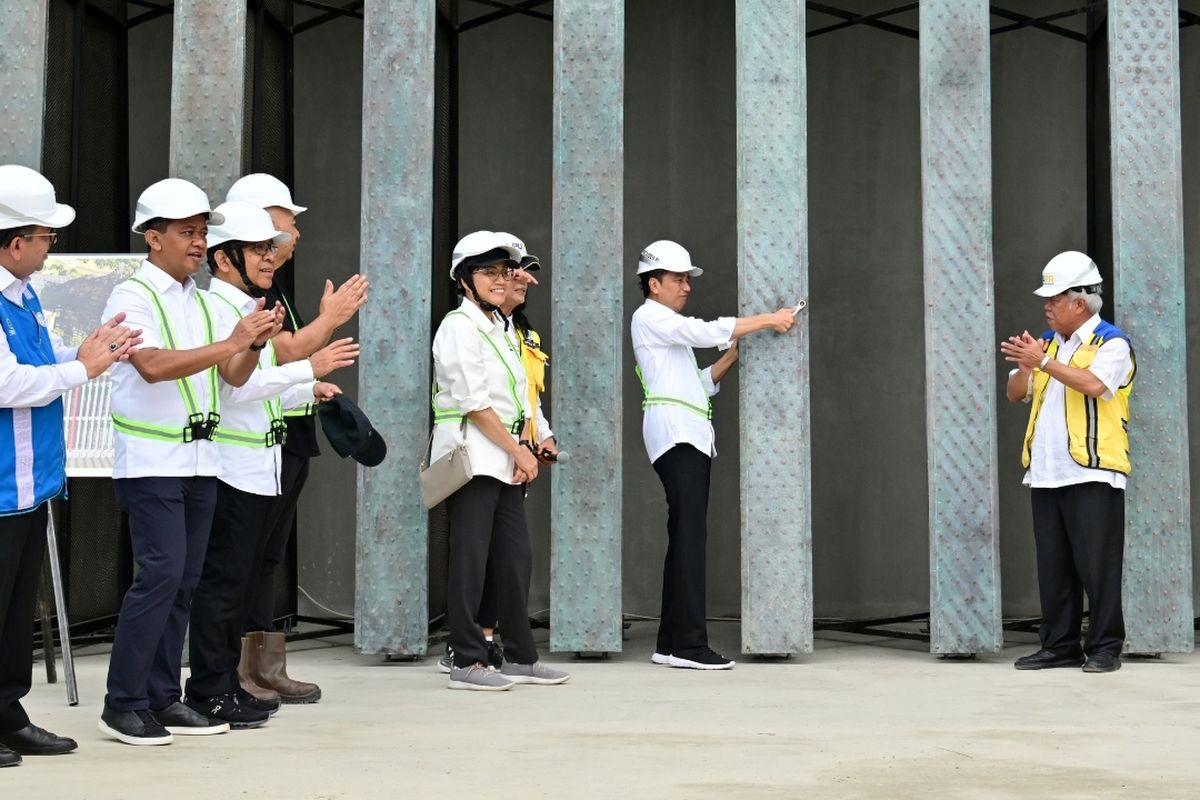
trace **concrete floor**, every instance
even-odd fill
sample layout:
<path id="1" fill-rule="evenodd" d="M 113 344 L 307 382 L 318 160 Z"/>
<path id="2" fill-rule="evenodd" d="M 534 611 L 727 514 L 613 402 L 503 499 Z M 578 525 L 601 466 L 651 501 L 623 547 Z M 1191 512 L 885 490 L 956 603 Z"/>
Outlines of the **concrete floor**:
<path id="1" fill-rule="evenodd" d="M 27 707 L 38 724 L 79 740 L 79 752 L 65 757 L 27 758 L 24 765 L 0 771 L 2 800 L 246 798 L 272 799 L 401 798 L 446 796 L 492 798 L 987 798 L 1199 798 L 1200 794 L 1200 656 L 1169 656 L 1157 661 L 1128 661 L 1116 675 L 1087 675 L 1078 670 L 1016 672 L 1010 660 L 1032 649 L 1023 634 L 1002 654 L 970 662 L 942 662 L 923 652 L 920 644 L 843 635 L 818 638 L 815 655 L 782 662 L 741 662 L 731 673 L 701 673 L 654 666 L 647 661 L 653 641 L 653 624 L 636 623 L 623 653 L 605 661 L 578 662 L 560 655 L 546 657 L 574 672 L 570 683 L 557 687 L 521 687 L 498 695 L 448 691 L 431 658 L 422 663 L 390 663 L 354 654 L 344 639 L 305 643 L 291 658 L 293 676 L 319 681 L 325 694 L 318 706 L 286 707 L 263 729 L 204 738 L 181 738 L 166 748 L 132 748 L 106 739 L 96 730 L 108 658 L 95 647 L 77 658 L 82 703 L 70 709 L 62 684 L 46 685 L 40 666 Z M 713 623 L 713 644 L 730 655 L 737 652 L 737 626 Z"/>

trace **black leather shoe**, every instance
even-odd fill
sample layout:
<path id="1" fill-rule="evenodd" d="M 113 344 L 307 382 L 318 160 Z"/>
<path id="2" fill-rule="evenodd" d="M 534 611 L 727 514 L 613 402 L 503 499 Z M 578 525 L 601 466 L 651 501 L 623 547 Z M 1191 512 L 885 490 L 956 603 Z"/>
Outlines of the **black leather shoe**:
<path id="1" fill-rule="evenodd" d="M 0 735 L 0 745 L 5 747 L 21 755 L 58 755 L 68 753 L 77 749 L 77 743 L 69 738 L 58 736 L 34 725 L 30 724 L 16 732 Z"/>
<path id="2" fill-rule="evenodd" d="M 22 763 L 22 759 L 21 755 L 11 750 L 6 747 L 0 746 L 0 768 L 5 767 L 18 765 Z"/>
<path id="3" fill-rule="evenodd" d="M 1019 670 L 1034 670 L 1056 668 L 1075 668 L 1084 665 L 1084 659 L 1083 655 L 1065 656 L 1046 649 L 1042 649 L 1033 654 L 1018 658 L 1014 663 L 1014 667 Z"/>
<path id="4" fill-rule="evenodd" d="M 1119 655 L 1115 655 L 1107 652 L 1102 652 L 1089 655 L 1083 667 L 1083 671 L 1089 673 L 1104 673 L 1115 672 L 1121 668 L 1121 660 Z"/>

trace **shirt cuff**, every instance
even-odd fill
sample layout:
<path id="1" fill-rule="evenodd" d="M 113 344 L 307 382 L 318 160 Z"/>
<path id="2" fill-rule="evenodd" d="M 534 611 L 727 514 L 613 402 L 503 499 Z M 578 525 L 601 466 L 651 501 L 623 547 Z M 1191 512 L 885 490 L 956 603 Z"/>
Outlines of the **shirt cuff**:
<path id="1" fill-rule="evenodd" d="M 78 387 L 88 382 L 89 378 L 87 373 L 87 369 L 81 361 L 75 360 L 59 364 L 59 367 L 62 372 L 64 383 L 64 390 L 67 391 Z"/>
<path id="2" fill-rule="evenodd" d="M 724 337 L 725 341 L 718 345 L 719 350 L 726 350 L 732 345 L 733 341 L 732 334 L 736 326 L 737 318 L 731 316 L 729 317 L 718 317 L 717 322 Z"/>

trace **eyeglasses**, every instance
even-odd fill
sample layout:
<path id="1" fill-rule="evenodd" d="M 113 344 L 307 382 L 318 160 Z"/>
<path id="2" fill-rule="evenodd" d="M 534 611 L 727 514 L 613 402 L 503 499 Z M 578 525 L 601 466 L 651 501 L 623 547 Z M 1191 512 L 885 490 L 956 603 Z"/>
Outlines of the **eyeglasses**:
<path id="1" fill-rule="evenodd" d="M 273 242 L 259 242 L 258 243 L 248 244 L 244 247 L 248 250 L 261 257 L 267 255 L 268 253 L 275 254 L 278 248 Z"/>
<path id="2" fill-rule="evenodd" d="M 51 232 L 49 233 L 41 233 L 27 234 L 21 237 L 27 239 L 42 238 L 46 238 L 50 246 L 54 246 L 58 239 L 58 232 Z"/>
<path id="3" fill-rule="evenodd" d="M 475 270 L 475 273 L 483 276 L 489 280 L 511 280 L 515 270 L 511 267 L 504 267 L 490 266 L 488 267 Z"/>

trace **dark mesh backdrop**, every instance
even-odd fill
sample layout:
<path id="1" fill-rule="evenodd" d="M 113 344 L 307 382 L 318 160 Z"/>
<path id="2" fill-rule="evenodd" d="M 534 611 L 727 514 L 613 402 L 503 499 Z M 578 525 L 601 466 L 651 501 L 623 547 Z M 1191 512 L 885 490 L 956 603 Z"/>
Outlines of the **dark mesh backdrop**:
<path id="1" fill-rule="evenodd" d="M 42 169 L 55 186 L 60 200 L 74 206 L 79 213 L 74 223 L 62 231 L 57 249 L 62 252 L 111 252 L 124 250 L 127 242 L 128 148 L 127 124 L 125 3 L 114 0 L 93 0 L 85 4 L 66 0 L 50 0 L 47 48 L 47 86 Z"/>
<path id="2" fill-rule="evenodd" d="M 77 208 L 76 222 L 61 231 L 58 252 L 123 252 L 127 244 L 128 153 L 126 47 L 126 3 L 122 0 L 93 0 L 83 4 L 70 0 L 50 0 L 42 170 L 55 186 L 58 199 Z M 110 479 L 71 479 L 68 498 L 57 510 L 60 555 L 69 615 L 73 625 L 85 627 L 90 622 L 106 625 L 115 616 L 132 573 L 128 545 Z"/>
<path id="3" fill-rule="evenodd" d="M 292 4 L 286 0 L 266 0 L 262 3 L 249 2 L 247 16 L 246 136 L 247 172 L 264 172 L 273 175 L 294 189 L 293 157 L 292 48 Z M 296 542 L 294 532 L 284 558 L 277 569 L 274 584 L 276 618 L 292 617 L 297 611 L 296 582 Z M 282 274 L 285 289 L 294 297 L 295 260 Z"/>
<path id="4" fill-rule="evenodd" d="M 453 292 L 449 287 L 448 272 L 452 247 L 457 238 L 453 188 L 457 182 L 455 137 L 456 107 L 456 42 L 451 20 L 447 18 L 449 3 L 439 3 L 435 45 L 435 78 L 433 196 L 434 205 L 431 321 L 433 330 L 450 308 Z M 428 573 L 428 602 L 430 620 L 442 617 L 446 609 L 449 528 L 445 507 L 443 503 L 431 510 L 429 518 Z"/>

